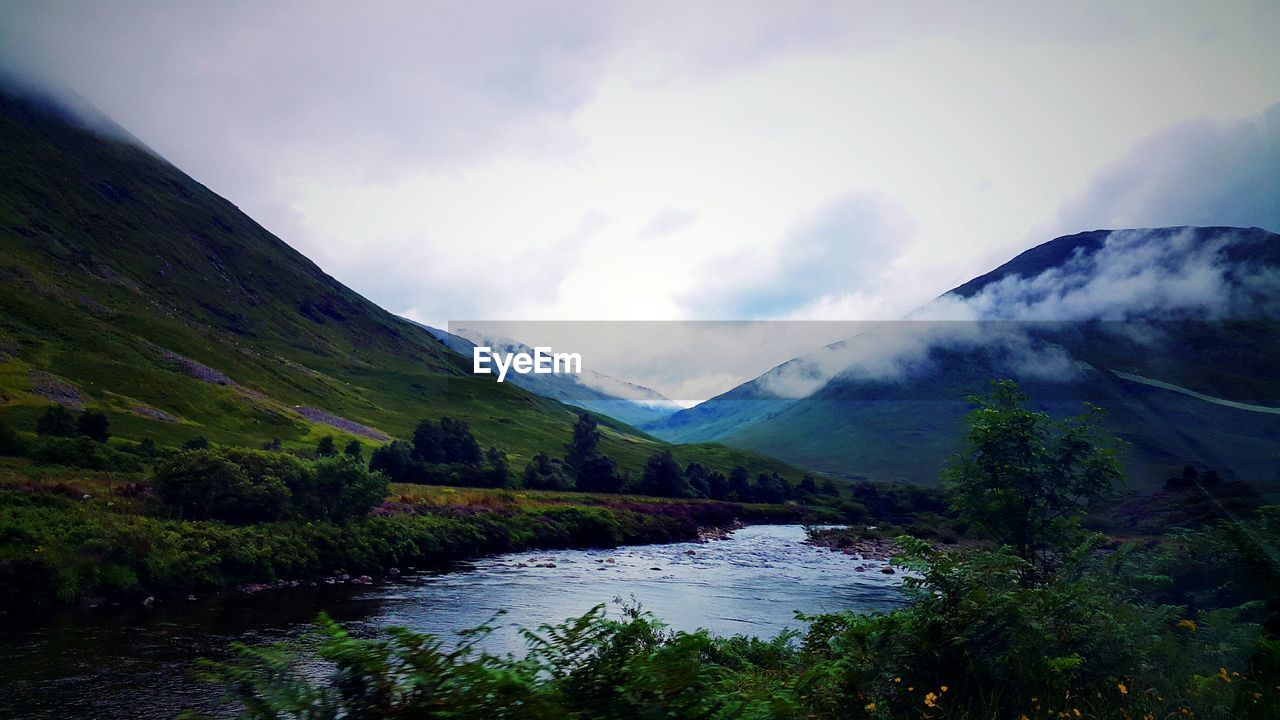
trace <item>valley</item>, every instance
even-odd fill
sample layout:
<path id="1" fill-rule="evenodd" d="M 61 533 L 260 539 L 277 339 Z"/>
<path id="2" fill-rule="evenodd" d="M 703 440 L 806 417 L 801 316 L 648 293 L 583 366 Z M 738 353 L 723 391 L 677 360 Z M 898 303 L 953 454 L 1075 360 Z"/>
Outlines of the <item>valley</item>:
<path id="1" fill-rule="evenodd" d="M 0 84 L 0 591 L 0 714 L 16 717 L 326 717 L 823 719 L 1278 717 L 1280 480 L 1280 236 L 1258 227 L 1187 226 L 1089 231 L 1044 242 L 891 322 L 875 322 L 687 409 L 638 380 L 582 367 L 582 358 L 508 338 L 433 329 L 374 304 L 124 131 L 47 98 Z"/>

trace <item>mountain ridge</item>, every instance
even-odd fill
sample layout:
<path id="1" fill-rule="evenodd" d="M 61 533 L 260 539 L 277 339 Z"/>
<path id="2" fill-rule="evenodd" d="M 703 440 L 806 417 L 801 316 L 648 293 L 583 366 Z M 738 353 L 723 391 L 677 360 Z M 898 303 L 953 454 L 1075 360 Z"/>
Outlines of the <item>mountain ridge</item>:
<path id="1" fill-rule="evenodd" d="M 1266 360 L 1280 351 L 1274 288 L 1280 288 L 1280 236 L 1259 228 L 1169 228 L 1094 231 L 1055 238 L 944 294 L 908 315 L 907 322 L 871 324 L 862 334 L 784 363 L 714 399 L 644 428 L 660 437 L 685 441 L 711 440 L 773 454 L 806 467 L 843 475 L 925 483 L 935 481 L 938 466 L 957 448 L 966 395 L 982 392 L 987 379 L 1017 377 L 1041 407 L 1058 413 L 1077 412 L 1083 400 L 1113 409 L 1111 427 L 1130 443 L 1129 470 L 1146 485 L 1190 461 L 1243 477 L 1280 478 L 1280 429 L 1268 418 L 1114 377 L 1112 369 L 1226 400 L 1264 406 L 1280 404 L 1280 378 Z M 772 391 L 809 381 L 813 391 L 790 396 Z"/>
<path id="2" fill-rule="evenodd" d="M 0 422 L 27 429 L 50 402 L 99 408 L 109 416 L 114 435 L 177 444 L 199 436 L 221 443 L 255 446 L 274 439 L 292 447 L 307 447 L 326 434 L 367 442 L 406 436 L 419 419 L 447 415 L 468 422 L 481 442 L 508 453 L 517 468 L 538 452 L 560 453 L 578 412 L 564 404 L 471 374 L 467 363 L 440 341 L 355 293 L 227 201 L 148 149 L 69 121 L 67 111 L 0 87 L 0 310 Z M 649 454 L 672 446 L 604 416 L 602 449 L 626 471 L 638 472 Z M 672 447 L 678 457 L 725 470 L 737 463 L 798 478 L 797 469 L 753 453 L 712 446 Z"/>

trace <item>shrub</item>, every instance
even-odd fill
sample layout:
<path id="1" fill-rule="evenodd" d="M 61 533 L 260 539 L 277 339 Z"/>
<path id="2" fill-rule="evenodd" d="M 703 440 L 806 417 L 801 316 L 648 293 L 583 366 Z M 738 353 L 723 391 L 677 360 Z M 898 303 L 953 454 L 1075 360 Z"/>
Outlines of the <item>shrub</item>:
<path id="1" fill-rule="evenodd" d="M 312 464 L 311 472 L 290 486 L 292 492 L 293 508 L 296 513 L 308 518 L 338 521 L 366 515 L 374 507 L 386 499 L 388 491 L 388 481 L 385 475 L 377 472 L 371 473 L 358 459 L 345 456 L 333 456 L 319 459 Z"/>
<path id="2" fill-rule="evenodd" d="M 104 413 L 92 410 L 85 410 L 77 420 L 77 434 L 105 444 L 111 436 L 109 430 L 110 424 L 108 418 Z"/>
<path id="3" fill-rule="evenodd" d="M 60 405 L 55 405 L 46 409 L 37 421 L 36 428 L 37 435 L 44 437 L 74 437 L 76 433 L 76 423 L 70 412 Z"/>
<path id="4" fill-rule="evenodd" d="M 45 436 L 37 439 L 28 449 L 28 454 L 37 464 L 62 465 L 96 470 L 117 471 L 137 471 L 141 469 L 141 464 L 136 456 L 115 449 L 103 443 L 96 442 L 86 437 L 55 437 Z"/>
<path id="5" fill-rule="evenodd" d="M 395 440 L 388 444 L 374 449 L 370 457 L 369 470 L 383 473 L 393 482 L 401 483 L 409 481 L 409 477 L 414 463 L 411 446 L 403 441 Z"/>
<path id="6" fill-rule="evenodd" d="M 331 434 L 321 438 L 316 445 L 315 454 L 318 457 L 329 457 L 337 454 L 337 450 L 334 438 Z"/>
<path id="7" fill-rule="evenodd" d="M 530 489 L 553 490 L 573 489 L 574 483 L 566 468 L 559 460 L 551 458 L 544 453 L 539 453 L 526 465 L 523 475 L 523 486 Z"/>
<path id="8" fill-rule="evenodd" d="M 670 450 L 651 455 L 647 460 L 638 489 L 641 493 L 655 496 L 680 497 L 687 495 L 684 474 L 674 459 Z"/>
<path id="9" fill-rule="evenodd" d="M 0 424 L 0 456 L 21 456 L 27 453 L 27 449 L 26 445 L 13 429 L 6 425 Z"/>
<path id="10" fill-rule="evenodd" d="M 181 511 L 183 516 L 198 519 L 215 519 L 235 523 L 266 521 L 285 517 L 289 510 L 291 492 L 289 484 L 301 484 L 309 471 L 300 461 L 287 455 L 243 449 L 228 448 L 184 451 L 159 465 L 152 485 L 163 502 Z"/>
<path id="11" fill-rule="evenodd" d="M 610 458 L 600 454 L 596 454 L 582 461 L 577 468 L 577 477 L 576 486 L 579 491 L 590 492 L 616 493 L 621 491 L 625 481 L 618 473 L 616 463 Z"/>
<path id="12" fill-rule="evenodd" d="M 1027 398 L 1011 380 L 994 383 L 990 396 L 969 398 L 980 406 L 969 415 L 965 450 L 944 470 L 943 477 L 952 492 L 953 505 L 961 518 L 999 543 L 1012 547 L 1021 558 L 1043 562 L 1056 545 L 1076 542 L 1080 533 L 1080 522 L 1090 502 L 1107 494 L 1123 475 L 1115 455 L 1117 441 L 1102 431 L 1100 409 L 1087 405 L 1085 415 L 1061 421 L 1027 408 Z"/>

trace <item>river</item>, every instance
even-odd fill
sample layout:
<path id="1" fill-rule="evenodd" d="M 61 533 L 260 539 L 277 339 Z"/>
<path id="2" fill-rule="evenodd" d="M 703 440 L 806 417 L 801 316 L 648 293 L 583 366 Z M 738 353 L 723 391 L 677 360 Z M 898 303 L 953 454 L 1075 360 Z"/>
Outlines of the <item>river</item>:
<path id="1" fill-rule="evenodd" d="M 219 690 L 194 682 L 190 676 L 196 658 L 226 659 L 228 643 L 298 642 L 321 609 L 363 635 L 394 624 L 444 637 L 489 621 L 499 610 L 498 628 L 481 647 L 492 652 L 518 652 L 523 648 L 516 626 L 534 627 L 584 613 L 599 603 L 636 602 L 678 630 L 708 629 L 717 634 L 771 636 L 784 629 L 800 627 L 795 612 L 886 609 L 904 602 L 897 588 L 902 576 L 881 574 L 881 564 L 802 544 L 804 529 L 795 525 L 760 525 L 739 529 L 726 541 L 512 554 L 461 564 L 445 573 L 406 575 L 397 581 L 369 586 L 327 585 L 158 603 L 152 608 L 117 608 L 61 614 L 29 627 L 0 630 L 0 718 L 170 718 L 189 707 L 217 714 Z"/>

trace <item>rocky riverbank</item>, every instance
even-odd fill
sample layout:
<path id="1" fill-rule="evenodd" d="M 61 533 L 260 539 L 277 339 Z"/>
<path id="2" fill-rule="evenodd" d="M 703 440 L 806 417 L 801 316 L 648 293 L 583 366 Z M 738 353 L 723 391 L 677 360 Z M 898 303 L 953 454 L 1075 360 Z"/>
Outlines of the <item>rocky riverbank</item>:
<path id="1" fill-rule="evenodd" d="M 875 537 L 869 534 L 874 528 L 847 527 L 825 528 L 806 528 L 807 538 L 804 543 L 812 546 L 826 548 L 834 552 L 840 552 L 857 560 L 882 564 L 879 568 L 872 568 L 861 564 L 855 567 L 855 571 L 863 572 L 874 569 L 886 574 L 892 574 L 896 572 L 888 563 L 897 552 L 897 548 L 892 540 Z"/>

